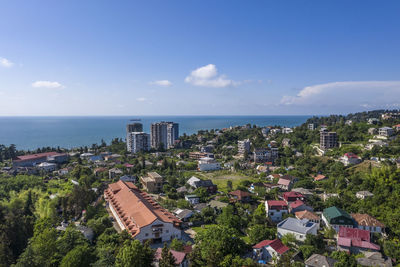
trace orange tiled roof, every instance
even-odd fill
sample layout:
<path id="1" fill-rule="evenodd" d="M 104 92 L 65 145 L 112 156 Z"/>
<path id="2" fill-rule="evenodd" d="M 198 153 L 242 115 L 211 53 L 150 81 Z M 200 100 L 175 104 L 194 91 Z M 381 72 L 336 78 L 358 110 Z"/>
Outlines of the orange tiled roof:
<path id="1" fill-rule="evenodd" d="M 384 224 L 379 221 L 373 217 L 367 214 L 363 214 L 355 213 L 356 214 L 351 214 L 351 215 L 358 224 L 358 225 L 365 226 L 372 226 L 384 228 L 385 227 Z"/>
<path id="2" fill-rule="evenodd" d="M 131 182 L 124 182 L 120 180 L 120 181 L 109 185 L 105 192 L 105 198 L 118 214 L 119 218 L 125 226 L 127 231 L 133 236 L 135 236 L 140 233 L 141 228 L 150 224 L 158 219 L 161 221 L 168 223 L 173 223 L 176 227 L 182 222 L 169 212 L 161 207 L 158 203 L 153 200 L 147 193 L 140 190 Z"/>

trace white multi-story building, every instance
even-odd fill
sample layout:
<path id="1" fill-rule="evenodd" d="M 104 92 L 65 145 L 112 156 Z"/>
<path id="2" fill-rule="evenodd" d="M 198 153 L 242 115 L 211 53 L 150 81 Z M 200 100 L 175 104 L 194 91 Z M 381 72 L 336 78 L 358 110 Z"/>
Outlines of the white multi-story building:
<path id="1" fill-rule="evenodd" d="M 148 151 L 150 148 L 150 135 L 146 133 L 142 132 L 132 132 L 127 134 L 127 151 L 132 153 L 136 153 L 144 151 Z"/>
<path id="2" fill-rule="evenodd" d="M 156 123 L 152 123 L 151 126 L 151 137 L 150 135 L 151 143 L 151 147 L 157 149 L 161 146 L 165 149 L 168 149 L 174 147 L 176 139 L 177 141 L 179 137 L 179 123 L 161 121 L 163 122 Z"/>
<path id="3" fill-rule="evenodd" d="M 380 136 L 389 137 L 393 135 L 394 131 L 391 127 L 381 127 L 383 128 L 379 128 L 379 134 Z"/>
<path id="4" fill-rule="evenodd" d="M 205 158 L 201 158 L 198 162 L 198 167 L 199 171 L 207 171 L 220 170 L 221 168 L 221 167 L 220 163 L 216 162 L 215 159 L 206 157 Z"/>

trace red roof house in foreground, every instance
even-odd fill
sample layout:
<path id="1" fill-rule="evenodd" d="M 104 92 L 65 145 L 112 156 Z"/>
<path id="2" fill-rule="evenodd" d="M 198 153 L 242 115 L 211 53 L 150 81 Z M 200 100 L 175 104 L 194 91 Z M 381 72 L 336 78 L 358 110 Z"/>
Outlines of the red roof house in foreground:
<path id="1" fill-rule="evenodd" d="M 365 251 L 379 251 L 380 247 L 375 244 L 370 242 L 370 231 L 360 229 L 356 228 L 340 227 L 337 240 L 337 244 L 338 250 L 350 252 L 355 253 L 359 253 Z"/>
<path id="2" fill-rule="evenodd" d="M 186 258 L 186 253 L 184 252 L 177 251 L 170 249 L 171 254 L 172 254 L 175 259 L 175 265 L 181 267 L 187 267 L 188 265 L 188 261 Z M 161 258 L 162 260 L 162 248 L 158 248 L 155 253 L 155 266 L 159 266 L 159 262 Z"/>
<path id="3" fill-rule="evenodd" d="M 257 244 L 253 246 L 253 258 L 256 260 L 260 261 L 271 262 L 274 257 L 275 257 L 277 261 L 280 257 L 282 255 L 289 250 L 289 247 L 285 246 L 279 239 L 274 239 L 276 240 L 264 240 Z"/>

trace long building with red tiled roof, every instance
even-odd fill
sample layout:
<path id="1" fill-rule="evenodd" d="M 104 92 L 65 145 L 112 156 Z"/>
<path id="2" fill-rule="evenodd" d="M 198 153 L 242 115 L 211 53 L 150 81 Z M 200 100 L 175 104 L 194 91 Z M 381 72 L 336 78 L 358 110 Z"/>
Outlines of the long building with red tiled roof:
<path id="1" fill-rule="evenodd" d="M 17 157 L 13 159 L 13 165 L 17 167 L 29 167 L 34 166 L 47 161 L 49 162 L 62 163 L 66 162 L 68 158 L 68 154 L 64 153 L 52 152 L 45 152 L 43 153 L 32 154 L 17 156 Z"/>
<path id="2" fill-rule="evenodd" d="M 181 234 L 180 225 L 181 221 L 154 201 L 150 195 L 140 190 L 131 182 L 124 182 L 120 180 L 116 183 L 110 184 L 104 192 L 104 196 L 108 206 L 111 211 L 113 216 L 121 229 L 126 230 L 136 239 L 142 241 L 150 240 L 154 242 L 163 242 L 171 240 L 175 238 L 181 239 Z"/>

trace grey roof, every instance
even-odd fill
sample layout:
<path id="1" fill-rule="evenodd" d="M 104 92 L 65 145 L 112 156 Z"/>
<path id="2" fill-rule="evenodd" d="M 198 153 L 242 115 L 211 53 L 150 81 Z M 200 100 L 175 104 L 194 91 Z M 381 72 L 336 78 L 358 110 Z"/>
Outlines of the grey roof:
<path id="1" fill-rule="evenodd" d="M 208 206 L 207 205 L 206 203 L 200 203 L 195 205 L 194 204 L 194 209 L 198 211 L 200 211 Z"/>
<path id="2" fill-rule="evenodd" d="M 310 256 L 305 262 L 306 265 L 312 267 L 333 267 L 336 261 L 336 260 L 326 256 L 318 254 L 314 254 Z"/>
<path id="3" fill-rule="evenodd" d="M 187 182 L 189 185 L 194 186 L 196 182 L 200 181 L 200 179 L 194 176 L 192 176 Z"/>
<path id="4" fill-rule="evenodd" d="M 378 252 L 364 252 L 364 257 L 360 258 L 357 259 L 357 263 L 364 266 L 371 266 L 388 267 L 392 267 L 392 263 L 390 258 L 384 259 L 386 258 L 383 258 L 382 254 Z"/>
<path id="5" fill-rule="evenodd" d="M 316 223 L 310 221 L 306 219 L 303 219 L 301 220 L 289 217 L 281 222 L 277 225 L 278 228 L 285 229 L 290 231 L 294 231 L 294 232 L 306 234 L 311 228 L 315 227 Z"/>
<path id="6" fill-rule="evenodd" d="M 182 192 L 185 193 L 183 192 L 188 192 L 188 189 L 184 186 L 177 188 L 177 192 L 179 193 Z"/>
<path id="7" fill-rule="evenodd" d="M 229 203 L 225 203 L 220 201 L 215 200 L 211 200 L 208 204 L 210 207 L 215 208 L 219 208 L 221 209 L 229 205 L 227 204 Z"/>
<path id="8" fill-rule="evenodd" d="M 174 210 L 174 214 L 180 219 L 183 219 L 191 217 L 193 213 L 191 210 L 185 209 L 179 209 L 179 208 Z"/>

